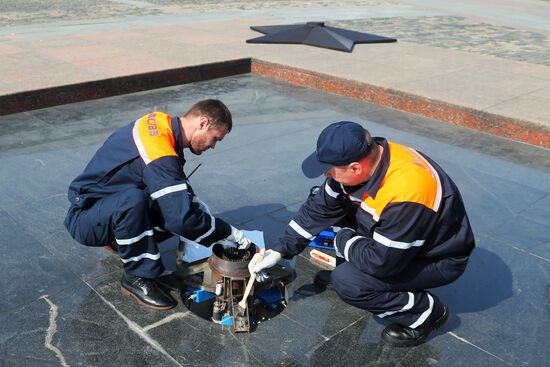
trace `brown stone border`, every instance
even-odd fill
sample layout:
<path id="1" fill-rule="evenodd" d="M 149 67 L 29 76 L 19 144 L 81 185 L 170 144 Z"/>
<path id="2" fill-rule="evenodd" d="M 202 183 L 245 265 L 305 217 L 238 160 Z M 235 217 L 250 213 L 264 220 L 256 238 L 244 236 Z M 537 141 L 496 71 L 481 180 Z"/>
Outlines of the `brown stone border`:
<path id="1" fill-rule="evenodd" d="M 108 97 L 183 84 L 248 73 L 250 72 L 250 58 L 240 59 L 158 71 L 100 80 L 60 86 L 0 96 L 0 115 L 4 115 L 60 105 L 65 104 Z"/>
<path id="2" fill-rule="evenodd" d="M 250 73 L 286 82 L 377 104 L 416 114 L 452 124 L 465 127 L 544 148 L 550 149 L 550 128 L 522 120 L 502 116 L 431 99 L 392 89 L 345 79 L 311 71 L 250 58 L 233 60 L 178 68 L 101 80 L 54 87 L 0 96 L 0 116 L 20 112 L 95 99 L 225 77 Z"/>
<path id="3" fill-rule="evenodd" d="M 252 58 L 251 73 L 290 83 L 369 102 L 416 114 L 495 135 L 545 148 L 550 148 L 550 129 L 530 122 L 463 107 L 440 101 L 366 83 L 358 82 L 311 71 L 263 61 Z"/>

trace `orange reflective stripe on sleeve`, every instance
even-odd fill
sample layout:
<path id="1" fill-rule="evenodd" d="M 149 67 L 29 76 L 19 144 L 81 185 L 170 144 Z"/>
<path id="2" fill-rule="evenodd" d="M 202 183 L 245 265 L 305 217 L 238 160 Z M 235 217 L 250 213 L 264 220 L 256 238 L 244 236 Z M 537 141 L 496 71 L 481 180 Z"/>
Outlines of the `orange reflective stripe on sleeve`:
<path id="1" fill-rule="evenodd" d="M 144 116 L 136 121 L 132 132 L 134 141 L 141 157 L 147 165 L 148 164 L 158 158 L 166 156 L 177 156 L 174 148 L 175 144 L 171 126 L 171 117 L 165 113 L 159 112 L 154 112 Z"/>

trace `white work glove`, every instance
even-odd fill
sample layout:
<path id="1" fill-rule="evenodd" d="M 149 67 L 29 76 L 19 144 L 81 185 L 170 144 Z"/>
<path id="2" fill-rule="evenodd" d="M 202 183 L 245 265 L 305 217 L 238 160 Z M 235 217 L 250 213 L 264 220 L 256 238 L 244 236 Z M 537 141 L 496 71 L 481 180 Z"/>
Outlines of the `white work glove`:
<path id="1" fill-rule="evenodd" d="M 226 239 L 226 240 L 237 244 L 238 249 L 248 249 L 252 243 L 249 239 L 245 237 L 244 233 L 240 230 L 232 226 L 231 227 L 231 233 Z"/>
<path id="2" fill-rule="evenodd" d="M 262 270 L 272 267 L 281 260 L 282 256 L 279 252 L 270 249 L 266 251 L 263 260 L 258 262 L 260 255 L 259 253 L 256 253 L 248 264 L 248 268 L 251 276 L 255 276 L 257 281 L 262 282 L 269 278 L 266 272 Z"/>

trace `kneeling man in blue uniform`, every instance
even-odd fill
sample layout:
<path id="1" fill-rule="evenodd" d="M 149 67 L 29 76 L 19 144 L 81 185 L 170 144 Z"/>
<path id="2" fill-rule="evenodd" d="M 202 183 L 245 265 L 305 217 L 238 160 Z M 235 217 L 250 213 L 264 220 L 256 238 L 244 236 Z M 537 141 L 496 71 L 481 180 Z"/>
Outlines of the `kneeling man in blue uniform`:
<path id="1" fill-rule="evenodd" d="M 112 244 L 123 262 L 122 291 L 147 307 L 162 310 L 171 309 L 177 305 L 176 300 L 159 286 L 156 280 L 164 271 L 157 243 L 169 236 L 176 235 L 208 247 L 219 240 L 226 239 L 240 248 L 247 248 L 251 243 L 242 232 L 224 221 L 211 215 L 206 205 L 195 194 L 183 170 L 185 162 L 184 151 L 185 147 L 196 155 L 213 148 L 232 129 L 232 119 L 230 111 L 220 100 L 205 100 L 194 104 L 184 116 L 172 117 L 162 112 L 152 112 L 115 131 L 95 154 L 83 172 L 69 186 L 68 197 L 71 204 L 64 224 L 74 239 L 85 246 L 104 246 Z"/>
<path id="2" fill-rule="evenodd" d="M 303 204 L 279 241 L 267 251 L 264 260 L 258 263 L 257 256 L 250 262 L 250 270 L 258 278 L 262 278 L 262 270 L 271 267 L 282 258 L 289 259 L 300 253 L 319 232 L 334 225 L 346 226 L 336 234 L 334 242 L 337 252 L 346 260 L 334 269 L 327 280 L 344 302 L 368 311 L 392 323 L 382 331 L 382 339 L 395 346 L 411 346 L 423 343 L 431 332 L 445 323 L 451 311 L 435 295 L 425 290 L 450 284 L 464 272 L 475 241 L 459 190 L 443 169 L 427 156 L 409 147 L 381 138 L 373 137 L 359 124 L 347 121 L 330 124 L 323 130 L 318 138 L 316 151 L 303 161 L 302 170 L 307 177 L 314 178 L 324 174 L 327 178 L 317 194 L 313 195 Z"/>

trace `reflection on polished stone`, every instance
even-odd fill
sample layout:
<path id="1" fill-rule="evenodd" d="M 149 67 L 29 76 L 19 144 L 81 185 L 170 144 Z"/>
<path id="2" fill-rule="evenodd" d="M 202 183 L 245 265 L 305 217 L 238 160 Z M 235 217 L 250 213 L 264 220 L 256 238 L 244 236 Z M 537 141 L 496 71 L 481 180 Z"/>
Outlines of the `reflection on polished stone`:
<path id="1" fill-rule="evenodd" d="M 0 366 L 63 365 L 104 366 L 164 366 L 185 365 L 230 366 L 419 366 L 452 365 L 491 366 L 520 365 L 545 366 L 550 358 L 549 286 L 550 282 L 549 224 L 550 172 L 541 159 L 550 160 L 549 152 L 396 111 L 252 76 L 239 76 L 0 117 L 0 126 L 30 121 L 19 130 L 0 132 L 0 251 L 2 258 L 0 269 Z M 301 175 L 300 161 L 312 151 L 318 133 L 330 122 L 347 119 L 360 121 L 375 134 L 413 146 L 433 157 L 449 172 L 460 188 L 479 243 L 463 276 L 450 285 L 432 291 L 453 310 L 450 321 L 422 346 L 406 349 L 393 348 L 379 341 L 385 324 L 369 313 L 343 303 L 333 291 L 311 291 L 316 270 L 304 253 L 290 262 L 298 276 L 290 286 L 290 305 L 278 316 L 260 324 L 252 334 L 233 334 L 188 312 L 182 304 L 167 313 L 148 310 L 120 292 L 121 263 L 116 255 L 97 248 L 87 248 L 73 241 L 63 227 L 67 187 L 112 130 L 157 107 L 173 114 L 181 113 L 196 100 L 212 95 L 225 101 L 233 113 L 235 128 L 215 149 L 199 156 L 186 155 L 188 169 L 203 164 L 191 179 L 194 190 L 216 215 L 243 229 L 264 230 L 267 246 L 278 238 L 307 195 L 309 188 L 322 180 L 309 180 Z M 162 245 L 161 252 L 167 268 L 174 264 L 173 244 Z"/>

